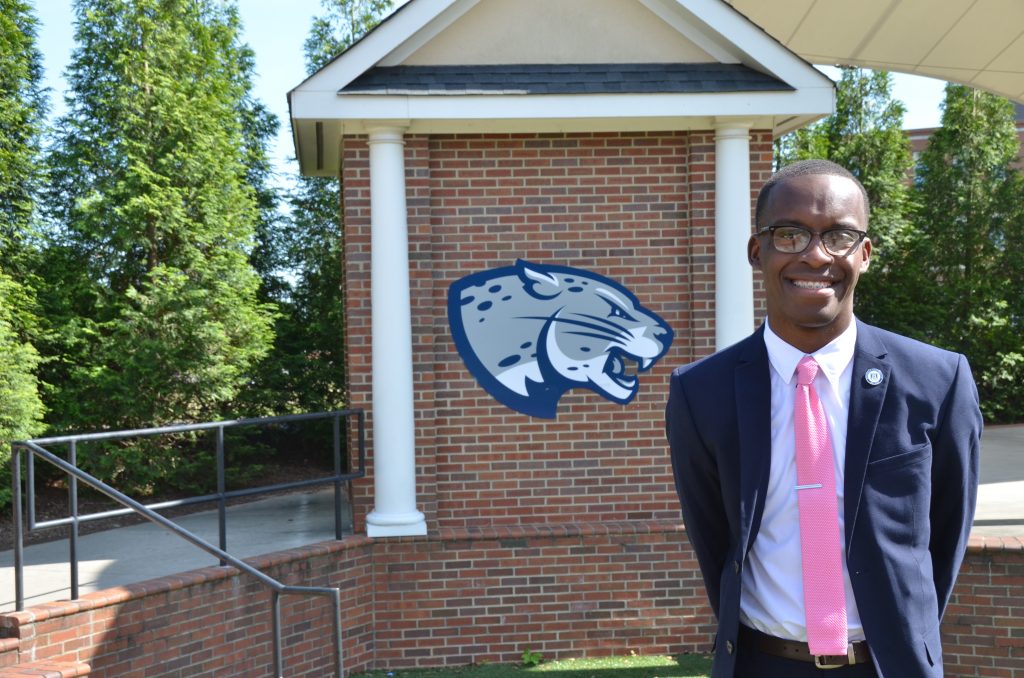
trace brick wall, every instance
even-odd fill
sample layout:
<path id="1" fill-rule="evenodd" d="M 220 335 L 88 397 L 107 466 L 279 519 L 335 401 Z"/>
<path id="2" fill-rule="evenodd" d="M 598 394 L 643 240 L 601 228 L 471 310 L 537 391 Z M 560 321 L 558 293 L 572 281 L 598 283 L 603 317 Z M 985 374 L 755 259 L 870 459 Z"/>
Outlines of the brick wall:
<path id="1" fill-rule="evenodd" d="M 418 493 L 430 529 L 586 521 L 674 519 L 679 513 L 664 443 L 663 410 L 670 369 L 714 350 L 714 132 L 638 134 L 503 135 L 408 137 L 406 144 Z M 670 353 L 641 378 L 641 391 L 626 408 L 583 388 L 563 395 L 556 420 L 536 420 L 505 408 L 478 386 L 455 351 L 445 314 L 448 285 L 469 273 L 513 264 L 518 259 L 583 268 L 619 281 L 671 325 L 677 335 Z M 342 176 L 346 246 L 348 342 L 352 406 L 370 408 L 369 155 L 364 137 L 344 140 Z M 767 131 L 752 134 L 753 202 L 758 186 L 770 174 L 771 136 Z M 369 495 L 357 494 L 357 516 L 369 511 Z"/>
<path id="2" fill-rule="evenodd" d="M 348 672 L 421 666 L 452 666 L 478 662 L 517 662 L 524 648 L 542 652 L 546 658 L 606 654 L 703 652 L 709 649 L 714 627 L 693 556 L 678 521 L 618 522 L 441 530 L 430 537 L 375 540 L 360 536 L 250 559 L 258 568 L 289 584 L 341 587 L 344 661 Z M 0 667 L 12 664 L 2 652 L 17 652 L 18 660 L 90 662 L 93 678 L 180 677 L 252 678 L 271 674 L 269 596 L 229 568 L 210 568 L 88 595 L 75 603 L 54 603 L 0 617 Z M 1018 594 L 1024 578 L 1024 538 L 973 539 L 943 625 L 947 677 L 1024 678 L 1024 599 Z M 283 597 L 284 673 L 291 678 L 321 678 L 329 674 L 333 663 L 326 601 Z M 17 674 L 1 667 L 0 678 Z"/>
<path id="3" fill-rule="evenodd" d="M 444 531 L 429 538 L 405 538 L 375 541 L 361 536 L 251 559 L 257 567 L 287 584 L 340 587 L 342 591 L 343 651 L 346 670 L 516 661 L 527 647 L 550 658 L 582 654 L 624 653 L 632 650 L 669 653 L 705 647 L 711 629 L 695 563 L 676 522 L 593 525 Z M 73 603 L 53 603 L 0 617 L 0 636 L 19 639 L 19 660 L 88 661 L 96 678 L 163 676 L 235 678 L 269 675 L 271 662 L 269 593 L 229 568 L 210 568 L 88 595 Z M 285 674 L 292 678 L 332 675 L 331 623 L 325 598 L 282 597 Z"/>
<path id="4" fill-rule="evenodd" d="M 997 678 L 1024 678 L 1024 596 L 1020 595 L 1024 587 L 1024 537 L 973 537 L 943 624 L 943 641 L 948 676 L 985 676 Z"/>
<path id="5" fill-rule="evenodd" d="M 42 660 L 89 663 L 92 676 L 111 678 L 160 677 L 207 678 L 270 676 L 272 663 L 270 594 L 266 589 L 232 569 L 213 567 L 86 595 L 78 601 L 50 603 L 0 617 L 0 636 L 18 639 L 17 663 Z M 373 579 L 371 553 L 364 538 L 274 554 L 250 560 L 262 570 L 286 584 L 341 587 L 345 621 L 346 647 L 349 664 L 356 667 L 372 660 Z M 327 676 L 334 661 L 330 645 L 331 615 L 328 598 L 282 597 L 283 662 L 289 676 Z"/>
<path id="6" fill-rule="evenodd" d="M 550 658 L 587 654 L 627 653 L 632 650 L 659 653 L 695 650 L 707 644 L 710 627 L 695 560 L 681 540 L 678 524 L 649 522 L 594 525 L 565 524 L 554 530 L 539 528 L 499 528 L 479 530 L 446 530 L 435 539 L 382 542 L 377 548 L 379 563 L 377 585 L 377 665 L 383 667 L 456 665 L 483 662 L 516 662 L 527 647 Z"/>

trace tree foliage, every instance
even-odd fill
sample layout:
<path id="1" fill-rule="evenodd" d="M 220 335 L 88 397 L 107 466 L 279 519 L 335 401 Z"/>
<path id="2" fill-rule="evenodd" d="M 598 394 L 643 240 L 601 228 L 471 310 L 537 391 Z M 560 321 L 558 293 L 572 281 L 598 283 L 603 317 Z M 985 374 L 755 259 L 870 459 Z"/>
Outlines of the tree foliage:
<path id="1" fill-rule="evenodd" d="M 35 210 L 35 200 L 41 178 L 41 164 L 39 144 L 46 107 L 40 84 L 42 79 L 42 59 L 35 42 L 38 23 L 28 3 L 21 0 L 0 0 L 0 266 L 9 271 L 14 267 Z"/>
<path id="2" fill-rule="evenodd" d="M 921 262 L 918 283 L 925 319 L 920 332 L 925 338 L 969 356 L 981 391 L 983 411 L 990 420 L 1019 420 L 1024 414 L 1024 268 L 1019 262 L 1024 239 L 1024 181 L 1012 165 L 1020 151 L 1012 105 L 1004 98 L 952 83 L 946 87 L 941 128 L 933 135 L 928 148 L 922 153 L 916 175 L 916 186 L 921 198 L 916 220 L 922 235 L 913 254 Z"/>
<path id="3" fill-rule="evenodd" d="M 254 365 L 268 352 L 272 339 L 273 308 L 257 300 L 260 280 L 248 262 L 261 212 L 259 189 L 252 181 L 268 119 L 250 97 L 252 53 L 240 43 L 237 10 L 209 0 L 76 0 L 76 46 L 68 72 L 67 114 L 58 122 L 49 196 L 51 224 L 47 254 L 48 292 L 44 301 L 53 324 L 48 375 L 55 386 L 51 422 L 58 429 L 132 428 L 222 417 L 250 379 Z M 134 471 L 127 465 L 117 470 L 126 477 Z"/>
<path id="4" fill-rule="evenodd" d="M 40 397 L 36 373 L 39 361 L 39 355 L 34 346 L 18 336 L 11 303 L 20 293 L 19 286 L 9 277 L 0 272 L 0 483 L 0 508 L 6 507 L 11 500 L 10 483 L 10 441 L 27 439 L 41 431 L 44 408 Z"/>
<path id="5" fill-rule="evenodd" d="M 31 251 L 28 246 L 35 216 L 35 205 L 42 174 L 39 143 L 46 108 L 40 84 L 42 75 L 41 56 L 35 45 L 37 22 L 28 3 L 18 0 L 0 0 L 0 508 L 9 503 L 9 441 L 21 439 L 40 433 L 43 411 L 37 375 L 39 355 L 33 343 L 38 330 L 34 284 L 31 269 Z"/>
<path id="6" fill-rule="evenodd" d="M 304 44 L 304 49 L 307 72 L 311 74 L 342 53 L 375 27 L 392 10 L 393 0 L 320 0 L 325 12 L 323 16 L 314 18 L 310 33 Z"/>
<path id="7" fill-rule="evenodd" d="M 280 211 L 280 192 L 273 184 L 276 177 L 271 161 L 270 146 L 280 126 L 280 120 L 252 95 L 253 77 L 255 70 L 254 54 L 248 46 L 242 45 L 238 51 L 237 69 L 244 94 L 236 109 L 241 125 L 246 175 L 246 182 L 254 192 L 258 216 L 255 231 L 255 243 L 250 253 L 250 261 L 261 280 L 260 300 L 271 304 L 279 299 L 281 290 L 288 286 L 282 278 L 283 259 L 278 253 L 281 240 L 280 231 L 285 220 Z"/>
<path id="8" fill-rule="evenodd" d="M 290 272 L 289 285 L 269 286 L 282 312 L 276 326 L 277 339 L 272 356 L 265 362 L 258 381 L 258 395 L 265 404 L 273 403 L 280 411 L 331 410 L 345 406 L 345 394 L 343 232 L 341 225 L 341 198 L 338 177 L 300 177 L 288 201 L 291 215 L 284 227 L 275 265 Z M 305 47 L 307 71 L 313 73 L 350 46 L 380 22 L 393 5 L 389 0 L 323 0 L 324 15 L 314 19 Z"/>

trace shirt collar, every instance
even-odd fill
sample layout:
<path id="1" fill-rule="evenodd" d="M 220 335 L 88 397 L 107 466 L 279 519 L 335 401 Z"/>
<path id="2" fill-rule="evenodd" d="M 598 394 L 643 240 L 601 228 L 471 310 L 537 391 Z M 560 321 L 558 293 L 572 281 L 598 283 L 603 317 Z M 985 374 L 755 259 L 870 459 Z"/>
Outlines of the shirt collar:
<path id="1" fill-rule="evenodd" d="M 819 365 L 820 370 L 834 387 L 838 387 L 840 376 L 853 359 L 857 334 L 855 320 L 846 330 L 832 341 L 817 351 L 811 354 Z M 806 354 L 786 342 L 773 332 L 766 319 L 764 334 L 764 338 L 770 364 L 787 385 L 793 379 L 798 363 Z"/>

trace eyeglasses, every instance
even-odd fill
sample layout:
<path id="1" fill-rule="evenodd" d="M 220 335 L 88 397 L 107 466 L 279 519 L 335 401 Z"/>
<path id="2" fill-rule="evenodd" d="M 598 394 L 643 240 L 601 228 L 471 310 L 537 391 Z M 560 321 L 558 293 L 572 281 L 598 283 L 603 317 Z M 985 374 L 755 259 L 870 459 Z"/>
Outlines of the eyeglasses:
<path id="1" fill-rule="evenodd" d="M 859 230 L 846 228 L 833 228 L 818 233 L 806 227 L 794 225 L 781 225 L 767 227 L 758 231 L 758 235 L 770 233 L 772 245 L 777 251 L 784 253 L 799 254 L 806 250 L 817 234 L 826 251 L 833 256 L 844 257 L 850 254 L 866 237 L 867 233 Z"/>

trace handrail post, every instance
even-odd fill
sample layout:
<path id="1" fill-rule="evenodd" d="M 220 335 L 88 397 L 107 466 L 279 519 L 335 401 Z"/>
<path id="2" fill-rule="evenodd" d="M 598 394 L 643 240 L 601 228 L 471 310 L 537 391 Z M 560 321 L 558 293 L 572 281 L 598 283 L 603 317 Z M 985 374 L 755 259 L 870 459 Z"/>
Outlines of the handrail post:
<path id="1" fill-rule="evenodd" d="M 35 476 L 34 467 L 35 455 L 29 452 L 26 458 L 26 492 L 27 508 L 28 528 L 29 532 L 35 529 L 36 522 L 35 505 Z"/>
<path id="2" fill-rule="evenodd" d="M 359 468 L 360 472 L 365 471 L 366 449 L 365 420 L 365 413 L 361 408 L 357 413 L 358 422 Z"/>
<path id="3" fill-rule="evenodd" d="M 224 427 L 219 425 L 216 430 L 216 452 L 217 474 L 218 512 L 219 548 L 223 551 L 227 551 L 226 522 L 226 500 L 225 493 L 226 489 L 225 472 Z M 227 564 L 223 559 L 219 563 L 222 567 Z"/>
<path id="4" fill-rule="evenodd" d="M 333 429 L 333 446 L 334 468 L 335 481 L 334 482 L 334 506 L 335 538 L 339 541 L 343 539 L 342 512 L 341 508 L 342 496 L 342 482 L 340 477 L 342 473 L 341 464 L 341 437 L 340 414 L 336 414 L 332 419 Z"/>
<path id="5" fill-rule="evenodd" d="M 334 588 L 330 594 L 331 600 L 334 610 L 333 618 L 334 630 L 335 658 L 335 675 L 339 678 L 344 678 L 343 664 L 342 629 L 341 606 L 341 598 L 340 589 Z"/>
<path id="6" fill-rule="evenodd" d="M 273 673 L 276 678 L 283 678 L 283 664 L 281 655 L 282 651 L 281 624 L 281 617 L 280 592 L 276 590 L 271 590 L 272 619 L 272 638 L 273 660 Z"/>
<path id="7" fill-rule="evenodd" d="M 16 611 L 24 610 L 24 552 L 22 514 L 23 504 L 21 474 L 21 465 L 22 447 L 12 443 L 11 449 L 13 502 L 12 507 L 14 542 L 15 592 Z"/>
<path id="8" fill-rule="evenodd" d="M 78 494 L 78 480 L 73 474 L 69 474 L 69 500 L 72 521 L 69 527 L 69 551 L 71 599 L 76 601 L 79 597 L 79 571 L 78 548 L 79 527 Z M 69 463 L 77 468 L 77 441 L 71 440 L 69 447 Z"/>

